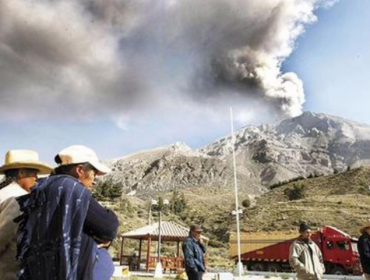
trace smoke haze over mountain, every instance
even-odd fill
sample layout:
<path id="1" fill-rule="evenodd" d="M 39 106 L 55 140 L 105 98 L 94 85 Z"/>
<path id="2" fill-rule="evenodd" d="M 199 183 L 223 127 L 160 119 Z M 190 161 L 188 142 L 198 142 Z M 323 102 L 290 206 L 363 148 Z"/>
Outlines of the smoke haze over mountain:
<path id="1" fill-rule="evenodd" d="M 81 1 L 25 0 L 0 1 L 0 114 L 3 119 L 41 119 L 45 117 L 87 120 L 93 120 L 103 115 L 113 120 L 123 129 L 133 119 L 144 119 L 148 115 L 181 118 L 192 111 L 197 118 L 201 116 L 216 117 L 215 110 L 230 106 L 239 108 L 236 118 L 242 121 L 252 118 L 258 112 L 264 112 L 275 116 L 296 116 L 300 114 L 305 100 L 302 82 L 295 73 L 282 73 L 281 63 L 292 53 L 296 38 L 305 31 L 305 25 L 313 23 L 316 19 L 314 12 L 319 5 L 329 5 L 336 1 L 302 0 L 245 0 L 179 0 L 153 1 L 85 0 Z"/>

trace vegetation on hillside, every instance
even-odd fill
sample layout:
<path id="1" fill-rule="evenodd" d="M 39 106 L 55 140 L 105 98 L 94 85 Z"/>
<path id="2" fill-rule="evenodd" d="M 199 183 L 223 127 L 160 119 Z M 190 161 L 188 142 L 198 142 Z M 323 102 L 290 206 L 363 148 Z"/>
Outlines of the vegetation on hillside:
<path id="1" fill-rule="evenodd" d="M 334 226 L 346 232 L 355 236 L 359 236 L 358 227 L 370 218 L 370 192 L 369 188 L 370 182 L 370 167 L 361 167 L 341 173 L 302 180 L 299 183 L 293 182 L 272 190 L 257 199 L 256 206 L 250 208 L 247 215 L 243 217 L 243 227 L 245 231 L 263 231 L 286 230 L 295 230 L 301 221 L 305 221 L 318 228 L 324 225 L 329 225 Z M 296 193 L 296 199 L 292 199 L 294 195 Z"/>
<path id="2" fill-rule="evenodd" d="M 302 199 L 305 197 L 306 193 L 306 186 L 303 184 L 298 184 L 294 183 L 291 188 L 286 188 L 284 189 L 284 193 L 290 201 L 291 200 L 295 200 Z"/>
<path id="3" fill-rule="evenodd" d="M 113 182 L 112 180 L 106 180 L 104 181 L 99 181 L 95 187 L 93 189 L 92 193 L 95 198 L 100 201 L 112 201 L 121 197 L 123 189 L 121 184 Z"/>
<path id="4" fill-rule="evenodd" d="M 250 232 L 263 231 L 284 231 L 289 230 L 296 231 L 299 224 L 303 221 L 310 223 L 313 228 L 319 228 L 324 225 L 334 226 L 354 236 L 359 236 L 358 228 L 370 218 L 370 167 L 363 167 L 332 175 L 309 178 L 292 182 L 274 189 L 258 198 L 252 203 L 251 198 L 241 192 L 238 197 L 244 212 L 241 216 L 241 230 Z M 162 216 L 164 220 L 170 220 L 185 226 L 195 223 L 201 225 L 204 230 L 204 235 L 210 238 L 210 266 L 215 267 L 229 267 L 233 264 L 228 259 L 228 240 L 230 232 L 236 230 L 235 217 L 231 213 L 235 208 L 233 191 L 217 188 L 205 187 L 179 191 L 175 189 L 168 193 L 162 193 L 157 195 L 169 200 L 169 206 Z M 120 222 L 119 232 L 122 233 L 147 224 L 149 212 L 149 197 L 147 201 L 132 197 L 122 196 L 118 199 L 106 199 L 105 204 L 113 208 L 119 216 Z M 118 255 L 119 241 L 118 238 L 113 245 L 114 254 Z M 133 242 L 125 245 L 128 251 L 132 250 L 138 245 Z M 169 244 L 167 250 L 172 250 Z M 158 219 L 154 214 L 154 221 Z"/>

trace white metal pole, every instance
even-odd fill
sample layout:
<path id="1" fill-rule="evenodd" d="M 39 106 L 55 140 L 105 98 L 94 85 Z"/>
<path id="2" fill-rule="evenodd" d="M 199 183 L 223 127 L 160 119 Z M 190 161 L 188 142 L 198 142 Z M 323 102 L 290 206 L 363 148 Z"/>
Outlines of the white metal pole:
<path id="1" fill-rule="evenodd" d="M 151 225 L 152 219 L 152 211 L 151 207 L 152 209 L 152 204 L 150 204 L 149 208 L 148 221 L 148 225 Z"/>
<path id="2" fill-rule="evenodd" d="M 161 256 L 161 210 L 159 210 L 159 236 L 158 240 L 159 238 L 158 243 L 158 261 L 161 262 L 161 258 L 160 260 Z"/>
<path id="3" fill-rule="evenodd" d="M 158 253 L 158 263 L 157 261 L 154 277 L 157 278 L 163 278 L 162 266 L 161 261 L 160 252 L 161 254 L 161 209 L 159 209 L 159 222 L 158 227 L 159 225 L 158 245 L 158 250 L 157 255 Z"/>
<path id="4" fill-rule="evenodd" d="M 235 142 L 236 138 L 234 134 L 233 117 L 233 111 L 231 107 L 230 108 L 230 113 L 231 127 L 232 147 L 233 162 L 234 176 L 235 199 L 235 210 L 236 214 L 237 234 L 237 241 L 238 255 L 238 259 L 237 268 L 238 276 L 241 277 L 243 269 L 243 267 L 241 261 L 241 253 L 240 238 L 240 234 L 239 213 L 238 193 L 237 178 L 236 164 L 235 153 Z"/>

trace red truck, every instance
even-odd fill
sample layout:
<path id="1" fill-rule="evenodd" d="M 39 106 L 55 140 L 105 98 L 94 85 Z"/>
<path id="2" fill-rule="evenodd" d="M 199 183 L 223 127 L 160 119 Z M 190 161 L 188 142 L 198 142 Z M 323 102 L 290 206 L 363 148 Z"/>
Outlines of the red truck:
<path id="1" fill-rule="evenodd" d="M 257 271 L 270 271 L 279 272 L 286 271 L 293 271 L 289 264 L 289 247 L 298 236 L 298 233 L 293 233 L 273 232 L 271 233 L 241 233 L 241 260 L 243 264 L 247 266 L 248 270 Z M 327 275 L 328 274 L 349 274 L 358 275 L 362 274 L 357 247 L 357 239 L 350 236 L 339 229 L 329 226 L 325 226 L 312 234 L 312 240 L 318 245 L 322 252 Z M 230 234 L 230 257 L 237 260 L 237 244 L 236 233 Z"/>

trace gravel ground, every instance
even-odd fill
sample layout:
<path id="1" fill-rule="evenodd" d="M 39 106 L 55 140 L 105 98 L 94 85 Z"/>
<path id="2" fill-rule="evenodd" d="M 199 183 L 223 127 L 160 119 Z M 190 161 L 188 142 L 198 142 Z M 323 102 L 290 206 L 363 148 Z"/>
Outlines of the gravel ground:
<path id="1" fill-rule="evenodd" d="M 267 280 L 265 279 L 272 280 L 297 280 L 293 275 L 295 274 L 287 275 L 283 275 L 283 277 L 274 276 L 258 275 L 245 275 L 240 278 L 235 277 L 230 273 L 205 273 L 203 276 L 203 280 Z M 115 266 L 115 271 L 112 280 L 130 279 L 128 276 L 135 277 L 136 280 L 142 280 L 159 279 L 154 277 L 154 272 L 149 273 L 141 272 L 132 272 L 128 275 L 123 275 L 122 270 L 123 266 Z M 324 275 L 324 280 L 333 280 L 344 279 L 341 277 L 335 277 L 335 275 L 327 275 L 329 276 Z M 346 280 L 362 280 L 363 278 L 359 276 L 346 276 Z M 176 274 L 171 274 L 165 273 L 163 275 L 163 279 L 174 278 L 176 277 Z M 287 276 L 291 276 L 289 279 Z M 216 277 L 219 276 L 219 278 Z"/>

